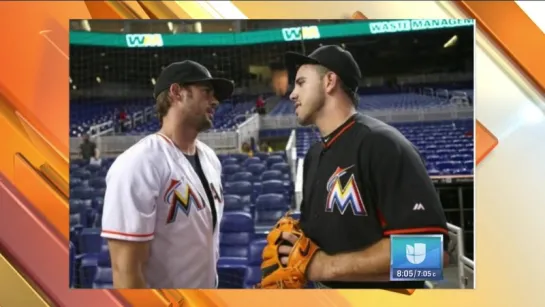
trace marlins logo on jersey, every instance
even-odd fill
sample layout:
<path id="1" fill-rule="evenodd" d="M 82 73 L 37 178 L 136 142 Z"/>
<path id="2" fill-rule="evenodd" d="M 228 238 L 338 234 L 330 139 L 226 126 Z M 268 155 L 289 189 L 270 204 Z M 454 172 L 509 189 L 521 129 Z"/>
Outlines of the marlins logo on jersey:
<path id="1" fill-rule="evenodd" d="M 354 215 L 361 216 L 366 216 L 367 212 L 357 185 L 354 174 L 351 174 L 348 180 L 344 185 L 341 180 L 341 179 L 353 165 L 343 169 L 339 167 L 337 169 L 329 179 L 326 186 L 328 193 L 326 204 L 326 212 L 334 212 L 334 208 L 337 206 L 341 214 L 344 214 L 349 205 L 351 207 Z"/>
<path id="2" fill-rule="evenodd" d="M 188 184 L 182 185 L 181 181 L 172 179 L 169 188 L 168 188 L 164 198 L 165 202 L 169 204 L 169 210 L 167 220 L 167 224 L 174 222 L 176 219 L 177 214 L 179 210 L 183 211 L 186 215 L 189 215 L 191 208 L 194 207 L 198 210 L 202 210 L 204 207 L 204 201 L 194 189 Z"/>

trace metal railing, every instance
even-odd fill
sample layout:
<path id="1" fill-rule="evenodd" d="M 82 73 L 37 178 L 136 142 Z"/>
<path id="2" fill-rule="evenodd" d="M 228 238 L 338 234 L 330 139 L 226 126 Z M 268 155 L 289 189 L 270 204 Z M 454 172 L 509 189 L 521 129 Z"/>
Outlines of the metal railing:
<path id="1" fill-rule="evenodd" d="M 260 119 L 258 114 L 254 114 L 249 117 L 242 123 L 238 127 L 235 132 L 237 136 L 237 142 L 232 146 L 236 149 L 240 149 L 243 142 L 248 142 L 252 138 L 257 141 L 259 136 L 260 124 Z M 215 147 L 211 144 L 208 145 L 213 148 Z"/>
<path id="2" fill-rule="evenodd" d="M 253 114 L 235 129 L 201 133 L 198 135 L 198 139 L 213 148 L 217 153 L 224 152 L 235 151 L 239 149 L 244 141 L 248 141 L 252 137 L 257 141 L 259 136 L 260 124 L 260 119 L 258 114 Z M 110 135 L 116 130 L 112 120 L 104 123 L 93 126 L 89 129 L 89 133 L 92 139 L 96 142 L 101 154 L 112 155 L 120 154 L 146 136 L 146 134 L 130 135 Z M 79 153 L 79 146 L 83 140 L 73 137 L 70 140 L 70 154 L 75 155 Z M 145 117 L 150 116 L 150 110 L 146 110 L 138 113 L 138 121 Z M 132 119 L 128 122 L 132 125 Z"/>
<path id="3" fill-rule="evenodd" d="M 452 120 L 473 118 L 474 110 L 472 106 L 447 105 L 442 107 L 434 107 L 422 109 L 395 111 L 389 110 L 373 110 L 365 111 L 365 114 L 388 123 L 415 122 Z M 284 115 L 280 116 L 269 115 L 261 117 L 261 129 L 294 129 L 301 126 L 297 123 L 296 115 Z"/>
<path id="4" fill-rule="evenodd" d="M 292 178 L 295 178 L 297 173 L 297 157 L 296 136 L 296 130 L 292 130 L 292 131 L 288 140 L 285 150 L 288 163 L 290 166 Z"/>
<path id="5" fill-rule="evenodd" d="M 465 256 L 463 232 L 461 228 L 452 224 L 448 223 L 447 225 L 449 233 L 450 234 L 455 237 L 456 241 L 457 253 L 456 253 L 458 269 L 459 285 L 461 289 L 465 289 L 467 287 L 469 279 L 466 275 L 466 271 L 472 275 L 474 274 L 474 261 Z"/>

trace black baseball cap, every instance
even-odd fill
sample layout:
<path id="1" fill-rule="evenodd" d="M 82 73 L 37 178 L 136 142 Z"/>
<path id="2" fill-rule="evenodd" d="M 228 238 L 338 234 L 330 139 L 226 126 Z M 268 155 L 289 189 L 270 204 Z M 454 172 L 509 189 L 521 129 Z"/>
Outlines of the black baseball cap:
<path id="1" fill-rule="evenodd" d="M 213 78 L 207 68 L 197 62 L 189 60 L 179 62 L 175 62 L 166 67 L 159 76 L 156 82 L 154 92 L 154 99 L 162 92 L 170 88 L 171 84 L 190 84 L 204 82 L 210 82 L 214 90 L 214 96 L 220 101 L 229 98 L 232 94 L 234 90 L 234 82 L 230 80 L 221 78 Z"/>
<path id="2" fill-rule="evenodd" d="M 285 56 L 285 61 L 290 80 L 295 79 L 296 73 L 300 66 L 308 64 L 315 65 L 320 65 L 325 67 L 338 75 L 345 85 L 354 92 L 356 92 L 359 84 L 359 82 L 362 77 L 360 69 L 357 63 L 350 52 L 336 45 L 327 45 L 318 48 L 309 55 L 307 56 L 299 53 L 291 52 L 287 52 Z"/>

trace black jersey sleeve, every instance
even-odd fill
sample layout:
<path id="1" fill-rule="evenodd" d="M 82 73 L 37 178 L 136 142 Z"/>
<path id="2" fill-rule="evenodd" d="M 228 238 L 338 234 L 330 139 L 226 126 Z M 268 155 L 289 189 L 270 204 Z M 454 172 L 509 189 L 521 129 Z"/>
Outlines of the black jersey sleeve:
<path id="1" fill-rule="evenodd" d="M 434 233 L 448 234 L 445 215 L 437 193 L 423 162 L 417 150 L 403 135 L 393 128 L 371 131 L 364 141 L 361 155 L 364 159 L 362 165 L 367 165 L 369 170 L 368 177 L 371 183 L 378 216 L 382 223 L 384 230 L 384 235 L 399 234 Z M 446 241 L 449 235 L 444 235 Z"/>

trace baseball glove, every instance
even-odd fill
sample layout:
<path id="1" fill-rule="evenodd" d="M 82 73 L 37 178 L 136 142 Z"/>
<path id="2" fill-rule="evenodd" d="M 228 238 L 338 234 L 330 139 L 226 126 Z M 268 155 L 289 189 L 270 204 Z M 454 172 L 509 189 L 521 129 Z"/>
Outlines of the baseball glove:
<path id="1" fill-rule="evenodd" d="M 290 217 L 289 213 L 278 221 L 267 237 L 268 244 L 264 249 L 262 256 L 262 263 L 261 267 L 262 273 L 262 282 L 256 286 L 256 288 L 271 289 L 278 289 L 280 288 L 293 289 L 303 288 L 307 282 L 305 273 L 308 265 L 319 248 L 316 244 L 311 241 L 303 232 L 300 227 L 298 221 Z M 298 237 L 288 257 L 288 261 L 287 265 L 282 264 L 279 255 L 278 250 L 281 245 L 290 245 L 292 244 L 282 238 L 282 232 L 290 232 Z"/>

